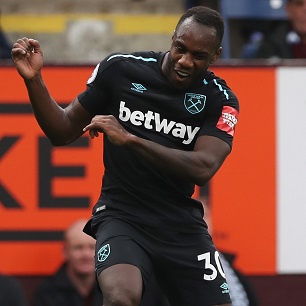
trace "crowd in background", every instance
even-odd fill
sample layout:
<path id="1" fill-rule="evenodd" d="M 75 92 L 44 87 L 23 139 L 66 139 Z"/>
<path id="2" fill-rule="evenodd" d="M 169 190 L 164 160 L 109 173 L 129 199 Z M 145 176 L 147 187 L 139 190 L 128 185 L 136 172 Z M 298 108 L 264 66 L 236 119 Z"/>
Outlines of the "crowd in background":
<path id="1" fill-rule="evenodd" d="M 10 59 L 11 57 L 11 49 L 12 47 L 11 43 L 8 38 L 3 29 L 1 23 L 1 7 L 0 10 L 0 59 Z"/>
<path id="2" fill-rule="evenodd" d="M 240 50 L 237 51 L 238 57 L 242 59 L 269 59 L 273 58 L 286 59 L 306 59 L 306 0 L 283 0 L 283 6 L 285 14 L 288 17 L 283 20 L 271 19 L 272 20 L 262 19 L 255 19 L 241 20 L 238 29 L 238 33 L 234 34 L 240 36 L 243 43 Z M 206 5 L 214 9 L 219 10 L 218 1 L 202 0 L 186 0 L 185 3 L 186 9 L 195 5 Z"/>
<path id="3" fill-rule="evenodd" d="M 264 59 L 269 58 L 292 59 L 296 58 L 300 59 L 306 58 L 306 0 L 283 0 L 284 10 L 288 18 L 284 20 L 241 20 L 235 34 L 239 36 L 243 42 L 241 46 L 235 46 L 231 45 L 231 48 L 239 48 L 230 54 L 235 54 L 234 58 L 249 59 Z M 10 54 L 12 43 L 4 31 L 0 21 L 0 59 L 10 59 Z M 185 0 L 183 9 L 187 9 L 193 6 L 200 5 L 204 5 L 214 9 L 219 10 L 219 2 L 215 0 Z M 0 17 L 1 19 L 1 10 Z"/>

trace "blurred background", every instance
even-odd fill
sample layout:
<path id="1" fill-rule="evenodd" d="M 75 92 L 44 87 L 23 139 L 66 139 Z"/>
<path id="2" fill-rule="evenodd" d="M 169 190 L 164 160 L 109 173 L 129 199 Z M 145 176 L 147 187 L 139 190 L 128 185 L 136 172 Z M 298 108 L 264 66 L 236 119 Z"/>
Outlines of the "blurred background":
<path id="1" fill-rule="evenodd" d="M 122 50 L 126 52 L 142 49 L 155 49 L 166 50 L 169 46 L 169 40 L 178 17 L 186 9 L 194 5 L 206 5 L 220 11 L 226 20 L 226 28 L 223 46 L 223 58 L 232 58 L 249 57 L 253 47 L 262 39 L 262 35 L 272 30 L 276 24 L 284 22 L 286 18 L 284 7 L 285 0 L 260 0 L 256 2 L 241 0 L 228 1 L 224 0 L 199 0 L 195 1 L 173 0 L 164 1 L 160 0 L 122 0 L 118 1 L 104 0 L 92 0 L 88 1 L 82 0 L 47 1 L 32 0 L 28 1 L 22 0 L 1 0 L 1 26 L 11 42 L 24 35 L 37 38 L 45 49 L 45 61 L 71 63 L 75 62 L 90 63 L 99 61 L 102 57 L 115 50 Z"/>
<path id="2" fill-rule="evenodd" d="M 305 140 L 306 89 L 304 84 L 306 77 L 306 57 L 302 34 L 291 26 L 280 48 L 288 42 L 293 50 L 301 50 L 300 56 L 272 54 L 260 57 L 257 52 L 265 40 L 278 35 L 278 29 L 289 24 L 285 0 L 210 0 L 194 1 L 172 0 L 0 0 L 1 54 L 0 67 L 0 273 L 16 277 L 31 305 L 36 286 L 46 277 L 55 272 L 62 262 L 62 239 L 66 227 L 77 219 L 90 217 L 92 208 L 99 194 L 100 180 L 103 170 L 101 163 L 101 139 L 91 142 L 86 135 L 66 148 L 53 148 L 40 130 L 33 116 L 24 85 L 11 63 L 9 52 L 15 40 L 25 36 L 39 40 L 44 52 L 45 66 L 43 70 L 44 78 L 53 97 L 62 105 L 66 105 L 80 92 L 85 89 L 86 82 L 96 64 L 111 52 L 130 52 L 142 50 L 165 51 L 169 49 L 172 33 L 180 15 L 192 5 L 206 5 L 219 11 L 225 19 L 225 33 L 222 57 L 210 68 L 219 76 L 225 78 L 240 100 L 241 110 L 233 151 L 220 172 L 206 188 L 196 190 L 194 196 L 208 200 L 214 230 L 213 237 L 218 248 L 234 255 L 235 265 L 248 279 L 256 292 L 260 305 L 306 305 L 306 244 L 304 240 L 306 208 L 306 145 Z M 306 30 L 306 0 L 290 0 L 297 8 Z"/>

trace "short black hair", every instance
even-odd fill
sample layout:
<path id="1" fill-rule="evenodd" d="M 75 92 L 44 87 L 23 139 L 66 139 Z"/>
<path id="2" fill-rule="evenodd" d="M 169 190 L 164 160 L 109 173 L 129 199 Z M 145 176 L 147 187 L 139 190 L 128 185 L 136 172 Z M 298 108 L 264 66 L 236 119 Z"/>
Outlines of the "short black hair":
<path id="1" fill-rule="evenodd" d="M 203 25 L 217 29 L 216 30 L 216 35 L 219 45 L 221 45 L 224 33 L 224 21 L 222 17 L 216 10 L 209 8 L 205 6 L 194 6 L 186 11 L 180 18 L 177 24 L 176 29 L 187 19 L 191 17 L 193 18 L 193 20 Z"/>

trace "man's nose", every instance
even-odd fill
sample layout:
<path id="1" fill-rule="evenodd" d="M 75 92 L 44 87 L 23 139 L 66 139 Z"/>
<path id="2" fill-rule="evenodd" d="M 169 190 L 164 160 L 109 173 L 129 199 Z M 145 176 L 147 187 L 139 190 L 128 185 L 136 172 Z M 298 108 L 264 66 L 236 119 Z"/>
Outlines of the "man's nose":
<path id="1" fill-rule="evenodd" d="M 182 55 L 178 62 L 180 62 L 178 63 L 184 67 L 191 67 L 193 64 L 193 59 L 191 54 L 187 52 L 183 54 Z"/>

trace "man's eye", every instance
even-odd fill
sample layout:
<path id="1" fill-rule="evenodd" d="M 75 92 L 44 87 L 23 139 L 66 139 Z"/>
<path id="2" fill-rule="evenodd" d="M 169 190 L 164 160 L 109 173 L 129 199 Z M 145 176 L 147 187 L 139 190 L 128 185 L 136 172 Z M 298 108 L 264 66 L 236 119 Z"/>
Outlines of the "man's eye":
<path id="1" fill-rule="evenodd" d="M 208 56 L 204 55 L 195 55 L 195 59 L 200 60 L 208 61 Z"/>
<path id="2" fill-rule="evenodd" d="M 175 46 L 176 50 L 181 53 L 185 52 L 184 51 L 184 49 L 180 46 Z"/>

